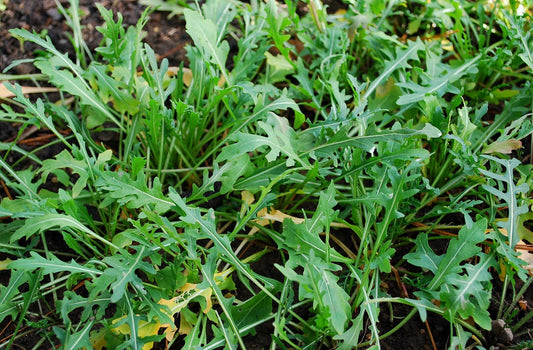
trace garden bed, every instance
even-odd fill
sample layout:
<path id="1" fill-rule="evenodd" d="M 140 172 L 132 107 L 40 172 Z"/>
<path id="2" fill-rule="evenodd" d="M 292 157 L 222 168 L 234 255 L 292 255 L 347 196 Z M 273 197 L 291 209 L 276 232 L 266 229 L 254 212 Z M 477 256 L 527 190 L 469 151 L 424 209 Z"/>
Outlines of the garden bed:
<path id="1" fill-rule="evenodd" d="M 398 349 L 528 348 L 533 345 L 532 250 L 532 69 L 531 9 L 526 2 L 507 6 L 481 2 L 404 3 L 333 1 L 205 1 L 199 10 L 193 1 L 0 1 L 0 68 L 1 128 L 0 340 L 0 348 L 164 348 L 333 349 L 369 348 Z M 147 3 L 163 5 L 158 11 L 146 10 Z"/>

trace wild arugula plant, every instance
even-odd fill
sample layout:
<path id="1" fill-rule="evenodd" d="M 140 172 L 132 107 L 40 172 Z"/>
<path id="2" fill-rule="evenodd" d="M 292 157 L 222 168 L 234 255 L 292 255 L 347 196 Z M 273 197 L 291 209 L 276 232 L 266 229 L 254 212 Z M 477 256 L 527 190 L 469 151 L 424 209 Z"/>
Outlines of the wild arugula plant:
<path id="1" fill-rule="evenodd" d="M 58 51 L 51 40 L 18 28 L 12 34 L 41 46 L 46 52 L 33 63 L 63 95 L 61 100 L 29 99 L 18 84 L 5 86 L 16 97 L 0 113 L 1 120 L 48 129 L 64 148 L 52 158 L 42 159 L 11 142 L 1 147 L 33 161 L 33 168 L 25 170 L 0 158 L 1 178 L 16 196 L 2 199 L 0 212 L 10 220 L 3 223 L 0 250 L 9 256 L 0 266 L 10 271 L 9 283 L 0 287 L 0 321 L 17 323 L 8 348 L 18 339 L 23 326 L 35 327 L 52 346 L 59 344 L 66 348 L 152 348 L 156 342 L 188 348 L 246 348 L 252 333 L 270 331 L 270 348 L 381 348 L 381 341 L 399 330 L 418 312 L 424 322 L 431 311 L 451 324 L 448 345 L 451 349 L 488 345 L 492 320 L 503 319 L 518 333 L 532 314 L 520 315 L 515 306 L 531 282 L 515 249 L 525 218 L 530 212 L 531 176 L 515 156 L 532 130 L 531 118 L 533 93 L 525 66 L 529 64 L 528 12 L 521 15 L 502 9 L 445 1 L 437 3 L 346 2 L 345 10 L 330 14 L 320 1 L 309 0 L 307 13 L 294 1 L 274 2 L 208 0 L 201 6 L 180 1 L 161 2 L 171 14 L 184 16 L 192 44 L 187 46 L 188 66 L 172 67 L 142 40 L 150 10 L 145 11 L 135 27 L 124 28 L 121 15 L 97 5 L 105 24 L 98 28 L 104 39 L 94 53 L 86 51 L 79 29 L 78 2 L 73 0 L 65 13 L 72 28 L 76 59 Z M 383 321 L 382 306 L 408 304 L 413 310 L 394 326 Z M 505 280 L 498 314 L 488 311 L 495 277 Z M 38 327 L 27 316 L 42 310 L 53 311 Z M 437 237 L 451 220 L 459 232 Z M 414 288 L 414 298 L 391 287 L 405 288 L 404 282 Z M 513 287 L 513 306 L 503 300 L 509 284 Z M 99 138 L 102 132 L 110 133 L 116 145 Z M 57 189 L 44 189 L 51 178 L 57 180 Z M 514 289 L 520 279 L 527 282 L 517 293 Z M 269 262 L 271 271 L 257 267 Z"/>

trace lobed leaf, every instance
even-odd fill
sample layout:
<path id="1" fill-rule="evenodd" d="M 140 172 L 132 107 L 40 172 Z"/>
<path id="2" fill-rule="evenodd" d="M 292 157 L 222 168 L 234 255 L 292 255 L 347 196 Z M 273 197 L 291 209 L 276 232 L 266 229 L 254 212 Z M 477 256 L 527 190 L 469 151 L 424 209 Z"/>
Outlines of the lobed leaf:
<path id="1" fill-rule="evenodd" d="M 218 33 L 218 28 L 212 20 L 204 18 L 199 12 L 187 9 L 183 10 L 186 22 L 186 30 L 193 40 L 197 48 L 200 49 L 203 55 L 206 60 L 217 65 L 228 83 L 230 82 L 226 72 L 226 61 L 229 51 L 229 45 L 227 41 L 219 41 Z"/>
<path id="2" fill-rule="evenodd" d="M 30 258 L 20 258 L 9 264 L 9 268 L 18 270 L 31 271 L 42 269 L 44 274 L 61 272 L 78 273 L 82 273 L 94 278 L 102 274 L 100 270 L 87 266 L 81 265 L 73 260 L 66 262 L 60 260 L 51 253 L 48 254 L 49 258 L 45 258 L 35 252 L 30 252 Z"/>

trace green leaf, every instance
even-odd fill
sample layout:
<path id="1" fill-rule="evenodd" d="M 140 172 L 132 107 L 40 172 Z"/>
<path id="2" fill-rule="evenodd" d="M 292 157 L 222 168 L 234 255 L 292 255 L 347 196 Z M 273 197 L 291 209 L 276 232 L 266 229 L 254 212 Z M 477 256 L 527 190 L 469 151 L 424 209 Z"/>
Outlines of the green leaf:
<path id="1" fill-rule="evenodd" d="M 16 37 L 33 42 L 38 45 L 44 48 L 49 52 L 53 54 L 59 67 L 65 67 L 69 69 L 75 73 L 80 78 L 84 70 L 80 66 L 75 64 L 67 55 L 69 54 L 63 53 L 56 49 L 49 36 L 43 39 L 36 33 L 31 33 L 24 29 L 20 29 L 11 29 L 10 33 Z"/>
<path id="2" fill-rule="evenodd" d="M 529 185 L 525 182 L 517 186 L 514 181 L 514 177 L 513 173 L 515 168 L 520 165 L 520 161 L 514 158 L 510 160 L 496 158 L 488 155 L 481 156 L 504 167 L 506 172 L 500 174 L 482 169 L 479 169 L 480 173 L 489 178 L 495 180 L 498 184 L 505 185 L 506 192 L 494 187 L 487 184 L 481 186 L 485 190 L 506 202 L 508 209 L 508 221 L 498 221 L 498 225 L 507 231 L 510 249 L 513 249 L 520 239 L 518 232 L 519 229 L 518 224 L 519 216 L 528 212 L 528 207 L 526 204 L 519 206 L 517 195 L 520 193 L 527 193 L 529 189 Z"/>
<path id="3" fill-rule="evenodd" d="M 133 97 L 131 95 L 127 89 L 128 87 L 125 83 L 117 80 L 107 74 L 107 69 L 105 66 L 97 64 L 92 64 L 89 68 L 86 75 L 92 86 L 104 103 L 112 102 L 115 109 L 121 114 L 125 114 L 126 112 L 132 115 L 139 111 L 139 101 Z"/>
<path id="4" fill-rule="evenodd" d="M 533 242 L 533 231 L 529 230 L 524 224 L 528 221 L 533 221 L 533 212 L 529 212 L 521 215 L 519 215 L 517 232 L 520 238 L 520 239 L 530 241 L 528 242 Z"/>
<path id="5" fill-rule="evenodd" d="M 68 215 L 48 213 L 30 218 L 24 221 L 24 225 L 15 232 L 11 238 L 11 243 L 23 237 L 29 238 L 33 235 L 47 230 L 57 226 L 62 229 L 67 228 L 71 228 L 76 229 L 87 234 L 91 237 L 100 241 L 116 249 L 119 249 L 115 245 L 91 230 L 78 220 Z"/>
<path id="6" fill-rule="evenodd" d="M 242 330 L 247 326 L 264 320 L 270 316 L 272 312 L 272 301 L 268 295 L 263 292 L 261 292 L 237 305 L 233 305 L 231 309 L 232 313 L 237 329 Z M 251 328 L 245 333 L 240 333 L 243 337 L 248 333 L 256 334 L 255 329 Z"/>
<path id="7" fill-rule="evenodd" d="M 447 312 L 453 315 L 458 312 L 463 319 L 473 318 L 478 325 L 487 330 L 491 329 L 491 318 L 488 310 L 491 300 L 491 286 L 489 282 L 492 278 L 488 268 L 497 266 L 494 258 L 495 254 L 481 254 L 479 262 L 475 265 L 467 264 L 463 266 L 465 274 L 451 274 L 446 277 L 446 283 L 452 286 L 451 288 L 442 292 L 440 296 L 449 308 Z"/>
<path id="8" fill-rule="evenodd" d="M 487 225 L 487 221 L 485 218 L 474 223 L 471 227 L 463 226 L 459 232 L 457 238 L 451 239 L 447 250 L 441 261 L 433 278 L 428 284 L 427 289 L 431 290 L 435 290 L 444 282 L 447 275 L 453 273 L 457 273 L 460 268 L 461 262 L 478 254 L 482 249 L 476 245 L 486 240 L 485 232 Z"/>
<path id="9" fill-rule="evenodd" d="M 64 145 L 70 146 L 69 142 L 65 139 L 63 135 L 58 131 L 54 123 L 52 116 L 45 112 L 45 105 L 39 97 L 35 102 L 26 97 L 22 91 L 22 89 L 18 83 L 13 86 L 6 84 L 5 85 L 8 89 L 15 94 L 14 100 L 20 102 L 24 106 L 26 111 L 32 118 L 36 118 L 51 131 L 62 141 Z"/>
<path id="10" fill-rule="evenodd" d="M 396 57 L 389 61 L 385 62 L 385 66 L 382 72 L 377 79 L 373 80 L 372 82 L 364 94 L 363 99 L 367 99 L 381 83 L 387 80 L 394 71 L 400 68 L 408 68 L 412 67 L 408 64 L 408 60 L 412 60 L 419 61 L 418 52 L 425 49 L 423 42 L 419 39 L 415 41 L 409 41 L 407 47 L 404 51 L 400 48 L 396 48 Z"/>
<path id="11" fill-rule="evenodd" d="M 177 205 L 183 222 L 187 223 L 188 228 L 186 228 L 185 233 L 189 240 L 190 246 L 198 239 L 207 238 L 212 240 L 218 253 L 221 254 L 223 259 L 235 267 L 237 271 L 244 275 L 262 290 L 271 289 L 277 287 L 276 282 L 266 278 L 252 271 L 249 266 L 245 264 L 236 256 L 231 247 L 227 234 L 219 234 L 216 229 L 215 222 L 215 215 L 213 209 L 209 209 L 206 215 L 202 216 L 199 208 L 195 207 L 189 207 L 174 189 L 170 187 L 169 192 L 170 199 Z M 259 281 L 263 282 L 266 286 L 261 283 Z"/>
<path id="12" fill-rule="evenodd" d="M 505 27 L 510 27 L 511 34 L 513 35 L 522 51 L 518 55 L 529 68 L 533 70 L 533 54 L 531 48 L 531 31 L 529 30 L 529 26 L 530 22 L 527 16 L 522 16 L 518 17 L 510 14 L 506 11 L 502 11 L 504 15 L 510 26 L 506 24 L 502 23 Z"/>
<path id="13" fill-rule="evenodd" d="M 241 176 L 245 179 L 249 177 L 244 175 L 248 175 L 253 168 L 253 165 L 248 155 L 243 154 L 240 156 L 236 156 L 228 160 L 228 168 L 222 175 L 220 179 L 222 185 L 220 191 L 223 194 L 227 193 L 231 191 L 236 190 L 236 185 L 235 185 Z"/>
<path id="14" fill-rule="evenodd" d="M 144 246 L 134 246 L 134 248 L 137 252 L 133 255 L 129 253 L 125 250 L 121 249 L 118 254 L 104 258 L 102 261 L 112 267 L 104 269 L 102 278 L 108 283 L 111 281 L 110 287 L 112 291 L 111 302 L 114 303 L 123 298 L 128 288 L 128 284 L 132 285 L 138 293 L 146 294 L 141 278 L 136 275 L 136 270 L 141 270 L 150 275 L 157 273 L 153 266 L 142 260 L 153 253 Z"/>
<path id="15" fill-rule="evenodd" d="M 11 316 L 12 320 L 14 321 L 19 313 L 19 304 L 13 301 L 13 298 L 20 295 L 21 291 L 19 290 L 20 286 L 29 281 L 29 277 L 26 272 L 21 270 L 13 270 L 10 277 L 9 282 L 7 286 L 0 284 L 0 322 L 2 322 L 7 316 Z"/>
<path id="16" fill-rule="evenodd" d="M 47 159 L 43 161 L 43 165 L 41 169 L 42 173 L 42 177 L 43 181 L 46 179 L 50 172 L 52 172 L 57 169 L 70 168 L 74 174 L 79 175 L 78 179 L 74 185 L 72 191 L 72 197 L 76 198 L 86 186 L 89 175 L 87 168 L 88 166 L 92 166 L 92 164 L 88 164 L 83 160 L 74 159 L 71 153 L 67 150 L 63 150 L 63 151 L 55 156 L 55 159 Z"/>
<path id="17" fill-rule="evenodd" d="M 74 350 L 81 349 L 89 349 L 93 347 L 89 338 L 90 332 L 96 320 L 91 320 L 85 324 L 81 330 L 72 334 L 66 333 L 63 339 L 62 338 L 62 343 L 65 349 L 70 349 Z"/>
<path id="18" fill-rule="evenodd" d="M 290 18 L 286 14 L 278 13 L 282 10 L 274 0 L 268 0 L 265 10 L 266 14 L 266 21 L 268 24 L 266 27 L 277 49 L 287 58 L 289 57 L 289 48 L 286 47 L 285 44 L 290 38 L 290 34 L 285 34 L 288 28 L 291 23 Z"/>
<path id="19" fill-rule="evenodd" d="M 234 134 L 231 138 L 237 142 L 224 147 L 217 159 L 221 161 L 227 160 L 258 149 L 262 147 L 266 147 L 271 150 L 266 155 L 266 159 L 270 162 L 277 160 L 281 154 L 287 156 L 286 165 L 289 167 L 294 166 L 296 162 L 305 167 L 310 166 L 307 160 L 300 158 L 296 151 L 296 134 L 286 119 L 270 113 L 266 122 L 259 121 L 257 124 L 268 136 L 263 136 L 255 134 L 241 133 Z"/>
<path id="20" fill-rule="evenodd" d="M 353 323 L 351 327 L 347 329 L 344 333 L 335 335 L 333 339 L 340 341 L 336 349 L 341 350 L 352 350 L 355 344 L 359 344 L 359 338 L 362 331 L 365 320 L 364 319 L 364 313 L 359 313 L 355 319 L 353 319 Z"/>
<path id="21" fill-rule="evenodd" d="M 141 350 L 145 344 L 145 342 L 141 340 L 139 333 L 139 321 L 141 320 L 141 316 L 137 315 L 134 310 L 132 305 L 133 295 L 127 293 L 125 298 L 122 298 L 121 306 L 125 312 L 126 316 L 117 322 L 113 324 L 114 329 L 124 325 L 125 325 L 128 330 L 129 337 L 128 341 L 122 343 L 117 349 Z"/>
<path id="22" fill-rule="evenodd" d="M 339 212 L 333 209 L 337 204 L 335 197 L 336 193 L 335 187 L 333 182 L 331 182 L 326 191 L 320 193 L 319 202 L 311 220 L 306 220 L 304 221 L 306 228 L 311 235 L 316 235 L 316 237 L 325 230 L 328 231 L 333 221 L 337 218 L 338 213 Z"/>
<path id="23" fill-rule="evenodd" d="M 428 235 L 425 233 L 417 235 L 415 240 L 416 250 L 415 252 L 407 254 L 403 257 L 411 264 L 426 269 L 434 273 L 436 272 L 443 258 L 443 256 L 435 254 L 433 250 L 430 248 L 428 240 Z"/>
<path id="24" fill-rule="evenodd" d="M 436 94 L 438 97 L 442 97 L 446 92 L 457 93 L 460 91 L 451 84 L 467 74 L 473 74 L 477 73 L 476 62 L 482 57 L 480 55 L 467 61 L 462 65 L 454 69 L 450 67 L 447 68 L 447 72 L 441 76 L 427 76 L 424 86 L 412 82 L 398 83 L 396 85 L 413 91 L 413 93 L 407 94 L 403 94 L 397 101 L 397 105 L 404 105 L 418 102 L 424 100 L 425 97 L 432 94 Z"/>
<path id="25" fill-rule="evenodd" d="M 93 299 L 83 297 L 71 291 L 65 291 L 63 298 L 58 304 L 61 311 L 61 316 L 63 321 L 66 322 L 69 320 L 68 314 L 74 310 L 82 308 L 81 321 L 82 323 L 92 317 L 99 319 L 104 316 L 106 310 L 111 301 L 109 293 L 105 293 Z M 78 313 L 74 314 L 78 316 Z"/>
<path id="26" fill-rule="evenodd" d="M 48 75 L 51 83 L 52 83 L 68 93 L 79 97 L 81 104 L 94 108 L 95 112 L 99 112 L 114 123 L 125 132 L 123 124 L 119 121 L 97 95 L 92 90 L 85 80 L 73 75 L 70 71 L 57 69 L 57 68 L 54 64 L 57 60 L 43 60 L 35 62 L 35 66 L 40 69 L 43 73 Z"/>
<path id="27" fill-rule="evenodd" d="M 431 280 L 424 279 L 419 287 L 425 292 L 414 292 L 422 300 L 437 299 L 441 300 L 440 308 L 444 311 L 444 315 L 452 324 L 458 315 L 464 319 L 473 317 L 477 324 L 486 329 L 490 329 L 491 320 L 488 310 L 491 298 L 491 285 L 489 281 L 493 278 L 488 269 L 495 266 L 495 253 L 487 254 L 482 253 L 478 244 L 488 238 L 485 232 L 487 225 L 487 220 L 483 219 L 466 225 L 459 231 L 457 238 L 451 238 L 445 254 L 439 256 L 435 254 L 428 244 L 427 235 L 422 235 L 416 238 L 416 252 L 405 255 L 405 259 L 411 264 L 426 268 L 434 274 Z M 480 258 L 476 265 L 463 263 L 476 256 Z"/>
<path id="28" fill-rule="evenodd" d="M 316 156 L 325 157 L 329 156 L 335 151 L 349 147 L 361 148 L 368 152 L 373 151 L 379 142 L 389 143 L 392 141 L 400 141 L 416 135 L 424 135 L 430 138 L 440 137 L 442 133 L 436 128 L 427 122 L 421 130 L 415 130 L 406 128 L 366 135 L 352 137 L 348 136 L 349 128 L 345 127 L 338 132 L 325 143 L 317 146 L 308 151 L 311 155 L 315 154 Z"/>
<path id="29" fill-rule="evenodd" d="M 289 261 L 285 266 L 275 265 L 285 276 L 291 280 L 298 282 L 299 286 L 299 298 L 302 299 L 306 298 L 312 300 L 314 308 L 318 308 L 317 314 L 327 314 L 331 329 L 338 334 L 342 334 L 345 330 L 346 323 L 350 316 L 351 310 L 349 302 L 349 297 L 345 290 L 338 285 L 339 277 L 330 271 L 337 271 L 341 269 L 339 265 L 327 263 L 319 257 L 315 256 L 314 250 L 310 250 L 308 255 L 304 254 L 300 255 L 292 255 Z M 301 276 L 294 271 L 294 265 L 298 265 L 303 266 L 304 270 Z"/>
<path id="30" fill-rule="evenodd" d="M 49 253 L 49 259 L 44 258 L 35 252 L 30 252 L 31 258 L 20 258 L 9 264 L 9 268 L 26 271 L 33 271 L 38 269 L 42 269 L 44 274 L 60 272 L 79 273 L 86 274 L 93 278 L 103 273 L 99 270 L 91 267 L 81 265 L 72 260 L 69 262 L 65 262 L 60 260 L 51 253 Z"/>
<path id="31" fill-rule="evenodd" d="M 153 183 L 150 189 L 146 183 L 147 181 L 143 171 L 141 171 L 136 175 L 123 172 L 112 172 L 108 171 L 101 174 L 96 183 L 96 187 L 101 191 L 105 191 L 105 198 L 100 207 L 108 207 L 111 203 L 116 202 L 129 208 L 140 208 L 146 206 L 153 208 L 153 210 L 161 214 L 169 210 L 173 205 L 162 192 L 162 185 L 157 177 L 153 179 Z M 135 179 L 131 178 L 135 175 Z"/>
<path id="32" fill-rule="evenodd" d="M 222 73 L 228 85 L 230 81 L 225 68 L 227 58 L 229 51 L 229 45 L 227 41 L 220 41 L 217 32 L 218 30 L 215 24 L 212 20 L 204 18 L 201 14 L 196 11 L 185 9 L 184 14 L 186 22 L 186 30 L 193 40 L 197 48 L 201 50 L 203 57 L 210 62 L 216 64 Z"/>
<path id="33" fill-rule="evenodd" d="M 270 68 L 269 73 L 268 80 L 270 83 L 274 83 L 279 82 L 285 80 L 286 75 L 293 73 L 295 70 L 294 66 L 283 55 L 279 55 L 275 56 L 268 52 L 265 52 L 266 60 L 267 64 Z"/>
<path id="34" fill-rule="evenodd" d="M 284 89 L 279 97 L 271 101 L 267 93 L 259 93 L 260 90 L 266 86 L 246 84 L 242 83 L 240 86 L 246 94 L 250 95 L 254 103 L 253 113 L 244 120 L 240 119 L 234 123 L 235 128 L 232 132 L 233 134 L 246 127 L 251 123 L 254 123 L 259 120 L 262 120 L 266 117 L 272 114 L 271 112 L 282 110 L 292 109 L 297 116 L 302 114 L 298 105 L 294 100 L 287 97 L 288 91 Z"/>
<path id="35" fill-rule="evenodd" d="M 35 181 L 33 181 L 35 177 L 35 172 L 32 168 L 14 172 L 11 168 L 8 170 L 13 177 L 17 182 L 11 183 L 11 186 L 18 189 L 25 195 L 21 197 L 27 196 L 27 198 L 36 199 L 40 199 L 39 191 L 39 187 L 43 184 L 43 180 L 39 179 Z M 0 159 L 0 164 L 3 164 L 3 159 Z"/>
<path id="36" fill-rule="evenodd" d="M 232 315 L 232 310 L 231 306 L 233 302 L 234 297 L 228 298 L 230 299 L 225 298 L 219 286 L 220 281 L 215 281 L 216 265 L 216 254 L 209 254 L 207 260 L 206 264 L 201 266 L 201 269 L 204 280 L 198 287 L 200 289 L 211 288 L 218 301 L 222 311 L 233 333 L 232 336 L 237 338 L 237 340 L 242 348 L 246 349 L 242 339 L 235 321 Z"/>
<path id="37" fill-rule="evenodd" d="M 289 251 L 298 254 L 306 255 L 310 254 L 311 250 L 318 256 L 324 259 L 329 255 L 332 261 L 342 261 L 347 262 L 351 259 L 346 258 L 337 252 L 331 247 L 327 247 L 323 240 L 319 236 L 319 231 L 312 232 L 308 231 L 308 227 L 305 223 L 297 224 L 290 219 L 286 219 L 283 224 L 283 235 L 279 237 L 273 237 L 279 247 L 289 249 Z"/>

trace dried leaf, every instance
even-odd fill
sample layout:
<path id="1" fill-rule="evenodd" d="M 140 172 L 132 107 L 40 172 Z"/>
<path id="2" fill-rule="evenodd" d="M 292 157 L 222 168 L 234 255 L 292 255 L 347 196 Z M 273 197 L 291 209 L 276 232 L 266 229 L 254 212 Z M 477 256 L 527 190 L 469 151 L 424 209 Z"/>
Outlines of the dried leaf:
<path id="1" fill-rule="evenodd" d="M 54 87 L 41 87 L 25 86 L 21 86 L 22 93 L 25 94 L 43 93 L 50 92 L 55 92 L 59 91 L 59 89 Z M 0 98 L 8 98 L 16 96 L 12 91 L 8 90 L 6 86 L 9 83 L 3 83 L 5 84 L 0 84 Z"/>
<path id="2" fill-rule="evenodd" d="M 496 153 L 511 154 L 513 150 L 516 150 L 522 148 L 522 144 L 520 140 L 512 139 L 507 139 L 509 140 L 501 141 L 496 141 L 487 146 L 483 151 L 483 153 L 489 154 Z"/>

